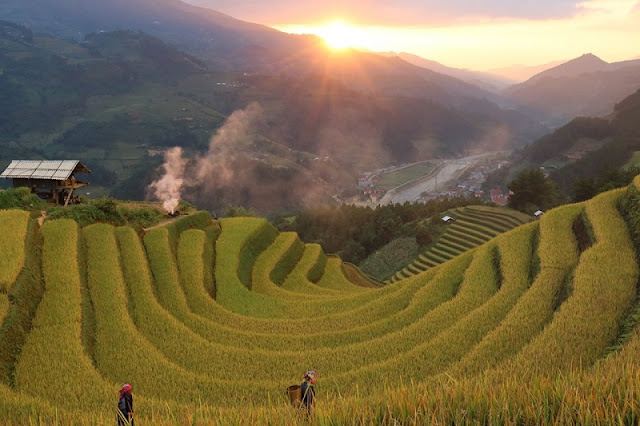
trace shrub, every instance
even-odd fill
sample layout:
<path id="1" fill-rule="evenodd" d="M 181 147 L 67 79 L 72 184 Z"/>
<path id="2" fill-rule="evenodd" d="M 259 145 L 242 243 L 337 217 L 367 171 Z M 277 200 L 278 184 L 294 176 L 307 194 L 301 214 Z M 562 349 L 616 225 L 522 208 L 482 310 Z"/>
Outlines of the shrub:
<path id="1" fill-rule="evenodd" d="M 128 209 L 120 207 L 118 211 L 125 220 L 127 224 L 136 228 L 147 228 L 160 222 L 160 220 L 165 216 L 158 210 L 153 208 L 145 207 L 134 209 Z"/>
<path id="2" fill-rule="evenodd" d="M 46 208 L 46 203 L 35 194 L 31 193 L 30 189 L 21 187 L 22 188 L 9 188 L 4 190 L 0 190 L 0 209 L 9 209 L 16 208 L 26 210 L 40 210 Z"/>
<path id="3" fill-rule="evenodd" d="M 392 277 L 394 273 L 408 265 L 419 254 L 419 246 L 414 237 L 403 237 L 394 240 L 374 253 L 359 265 L 362 271 L 380 280 L 386 280 Z"/>
<path id="4" fill-rule="evenodd" d="M 49 220 L 64 219 L 70 219 L 76 221 L 81 228 L 92 223 L 101 222 L 110 223 L 116 225 L 121 225 L 125 224 L 125 219 L 117 207 L 117 203 L 114 199 L 103 197 L 103 198 L 91 201 L 87 204 L 74 205 L 63 207 L 52 207 L 47 210 L 47 217 Z"/>

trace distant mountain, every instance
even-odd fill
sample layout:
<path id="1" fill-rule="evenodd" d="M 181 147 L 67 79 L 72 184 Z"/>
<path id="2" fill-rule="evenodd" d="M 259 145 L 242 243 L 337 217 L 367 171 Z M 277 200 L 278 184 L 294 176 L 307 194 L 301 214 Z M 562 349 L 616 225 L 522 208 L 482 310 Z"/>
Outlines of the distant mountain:
<path id="1" fill-rule="evenodd" d="M 497 68 L 486 71 L 492 75 L 496 75 L 513 81 L 516 83 L 524 82 L 535 75 L 559 65 L 563 63 L 563 61 L 556 61 L 544 64 L 532 66 L 522 65 L 515 65 L 508 67 Z"/>
<path id="2" fill-rule="evenodd" d="M 579 76 L 583 74 L 601 71 L 606 71 L 610 69 L 610 64 L 604 61 L 598 57 L 590 53 L 576 58 L 539 73 L 530 78 L 527 82 L 530 83 L 546 78 L 562 78 L 566 77 L 571 78 Z"/>
<path id="3" fill-rule="evenodd" d="M 328 49 L 308 50 L 276 63 L 270 71 L 274 74 L 284 74 L 298 78 L 319 78 L 321 82 L 330 79 L 335 79 L 351 89 L 370 95 L 424 99 L 433 103 L 455 109 L 457 113 L 469 116 L 472 121 L 487 121 L 493 123 L 492 128 L 503 126 L 508 132 L 510 141 L 505 145 L 520 146 L 531 142 L 548 130 L 538 122 L 520 112 L 500 107 L 501 98 L 496 94 L 456 78 L 411 64 L 398 56 L 384 57 L 378 54 L 349 49 L 341 51 L 333 51 Z"/>
<path id="4" fill-rule="evenodd" d="M 488 73 L 450 67 L 444 65 L 438 62 L 424 58 L 414 54 L 403 52 L 399 53 L 391 52 L 378 53 L 388 57 L 396 56 L 414 65 L 442 74 L 459 79 L 479 87 L 485 90 L 495 91 L 516 83 L 517 81 Z"/>
<path id="5" fill-rule="evenodd" d="M 501 101 L 496 94 L 452 76 L 414 65 L 398 57 L 386 58 L 378 55 L 350 50 L 337 52 L 327 48 L 318 37 L 289 35 L 261 25 L 244 22 L 215 11 L 194 6 L 175 0 L 4 0 L 0 5 L 0 19 L 9 19 L 23 24 L 36 31 L 47 32 L 66 39 L 81 40 L 85 33 L 125 29 L 148 32 L 204 60 L 212 71 L 238 71 L 253 74 L 281 75 L 300 80 L 321 78 L 337 80 L 350 89 L 369 95 L 418 98 L 456 109 L 463 114 L 472 114 L 474 119 L 489 120 L 496 126 L 505 126 L 513 138 L 508 144 L 522 145 L 544 133 L 545 127 L 521 113 L 500 110 L 496 105 L 491 107 L 491 118 L 475 107 L 477 100 L 485 99 L 495 103 Z"/>
<path id="6" fill-rule="evenodd" d="M 610 122 L 612 136 L 604 140 L 608 142 L 598 149 L 588 153 L 578 160 L 567 165 L 556 172 L 552 173 L 552 177 L 568 192 L 572 189 L 572 185 L 577 179 L 592 178 L 604 172 L 608 169 L 617 169 L 626 165 L 636 151 L 640 151 L 640 89 L 638 91 L 616 104 Z"/>
<path id="7" fill-rule="evenodd" d="M 520 110 L 534 116 L 552 126 L 560 125 L 577 116 L 598 116 L 609 113 L 615 104 L 640 88 L 640 61 L 635 60 L 613 63 L 608 63 L 590 53 L 545 71 L 520 84 L 512 86 L 504 91 L 504 95 L 519 105 Z"/>
<path id="8" fill-rule="evenodd" d="M 348 86 L 365 92 L 425 98 L 449 105 L 454 105 L 462 98 L 483 98 L 493 96 L 490 92 L 456 78 L 411 64 L 397 56 L 387 57 L 374 53 L 351 49 L 337 51 L 324 48 L 303 51 L 292 55 L 284 60 L 274 63 L 270 70 L 275 73 L 284 72 L 294 76 L 318 74 L 341 81 Z"/>
<path id="9" fill-rule="evenodd" d="M 0 18 L 17 22 L 39 32 L 46 32 L 65 39 L 81 40 L 86 33 L 127 29 L 142 31 L 158 37 L 204 59 L 213 70 L 232 70 L 255 73 L 285 74 L 295 77 L 321 74 L 341 81 L 349 87 L 369 93 L 377 93 L 386 95 L 420 97 L 455 107 L 464 106 L 466 98 L 486 98 L 495 102 L 499 99 L 489 91 L 456 77 L 456 74 L 480 82 L 478 75 L 462 70 L 457 71 L 444 67 L 435 70 L 413 65 L 399 57 L 387 58 L 356 51 L 335 52 L 327 48 L 319 38 L 312 36 L 289 35 L 261 25 L 244 22 L 213 10 L 198 7 L 175 0 L 4 0 L 0 5 Z M 404 54 L 405 58 L 416 62 L 417 58 Z M 495 84 L 504 84 L 494 79 Z"/>

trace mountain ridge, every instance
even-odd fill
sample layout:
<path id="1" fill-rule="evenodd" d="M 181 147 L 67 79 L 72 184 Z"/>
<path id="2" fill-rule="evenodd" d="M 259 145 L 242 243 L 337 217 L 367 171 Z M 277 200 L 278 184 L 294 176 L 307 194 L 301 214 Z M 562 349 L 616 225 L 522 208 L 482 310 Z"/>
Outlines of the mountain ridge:
<path id="1" fill-rule="evenodd" d="M 610 64 L 591 53 L 587 53 L 539 73 L 530 78 L 527 82 L 532 82 L 549 77 L 555 78 L 568 77 L 574 77 L 586 73 L 590 73 L 607 70 Z"/>
<path id="2" fill-rule="evenodd" d="M 377 52 L 378 54 L 390 57 L 396 56 L 411 64 L 428 69 L 435 72 L 453 77 L 475 85 L 485 90 L 494 91 L 516 83 L 516 81 L 499 76 L 488 72 L 484 72 L 467 69 L 457 68 L 448 66 L 436 61 L 428 59 L 412 53 L 404 52 Z"/>
<path id="3" fill-rule="evenodd" d="M 230 184 L 225 180 L 212 194 L 195 191 L 191 200 L 199 200 L 202 206 L 219 210 L 223 204 L 241 205 L 265 212 L 300 208 L 308 203 L 324 202 L 344 191 L 353 191 L 359 173 L 409 160 L 457 156 L 481 143 L 489 149 L 501 149 L 514 143 L 523 144 L 542 130 L 521 117 L 504 111 L 487 100 L 468 101 L 464 111 L 406 92 L 404 96 L 361 91 L 327 75 L 305 74 L 293 77 L 279 74 L 224 73 L 211 71 L 202 60 L 143 32 L 122 31 L 90 34 L 81 44 L 37 35 L 32 43 L 21 42 L 19 32 L 6 36 L 0 46 L 0 89 L 5 96 L 0 104 L 0 143 L 4 144 L 0 159 L 77 157 L 102 171 L 94 176 L 95 186 L 111 189 L 117 198 L 144 199 L 146 186 L 155 178 L 154 169 L 162 163 L 162 153 L 174 146 L 181 147 L 190 158 L 208 151 L 212 138 L 232 115 L 244 116 L 254 102 L 258 104 L 256 120 L 237 123 L 250 133 L 237 135 L 238 143 L 226 142 L 223 159 L 243 176 Z M 493 129 L 515 129 L 507 138 L 494 139 L 486 135 Z M 403 67 L 416 78 L 427 72 L 397 59 Z M 305 184 L 293 189 L 285 183 L 294 177 Z M 379 56 L 369 55 L 369 61 L 387 61 Z M 434 86 L 431 92 L 451 96 Z M 30 30 L 22 29 L 28 39 Z"/>
<path id="4" fill-rule="evenodd" d="M 27 25 L 35 31 L 49 31 L 55 36 L 79 40 L 85 33 L 116 30 L 134 30 L 146 32 L 157 37 L 205 60 L 213 70 L 279 74 L 284 73 L 294 77 L 304 74 L 326 73 L 332 78 L 337 78 L 350 87 L 362 89 L 366 93 L 380 93 L 386 95 L 420 97 L 455 107 L 465 104 L 464 98 L 486 98 L 501 105 L 500 99 L 491 91 L 450 75 L 414 65 L 404 60 L 389 59 L 378 60 L 366 53 L 349 50 L 342 52 L 331 51 L 319 37 L 287 34 L 266 26 L 245 22 L 216 11 L 187 4 L 178 0 L 164 0 L 157 2 L 146 0 L 117 0 L 107 3 L 96 0 L 41 0 L 37 9 L 35 0 L 6 0 L 0 7 L 0 19 L 8 19 Z"/>
<path id="5" fill-rule="evenodd" d="M 617 102 L 634 93 L 640 86 L 640 61 L 634 60 L 608 63 L 592 54 L 586 54 L 533 76 L 525 82 L 510 87 L 503 91 L 503 95 L 512 100 L 520 111 L 526 112 L 553 127 L 561 125 L 577 116 L 601 116 L 609 113 Z"/>

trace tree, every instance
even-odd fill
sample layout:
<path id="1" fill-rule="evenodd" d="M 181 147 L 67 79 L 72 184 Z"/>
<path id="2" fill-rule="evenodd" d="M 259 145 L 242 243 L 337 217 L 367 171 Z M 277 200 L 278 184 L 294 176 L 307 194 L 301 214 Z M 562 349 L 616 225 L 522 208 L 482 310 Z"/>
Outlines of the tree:
<path id="1" fill-rule="evenodd" d="M 565 198 L 558 186 L 555 182 L 546 177 L 544 173 L 538 169 L 525 169 L 517 175 L 515 179 L 509 183 L 508 187 L 511 192 L 508 203 L 509 207 L 527 213 L 531 213 L 537 209 L 546 210 L 561 204 L 565 202 Z"/>
<path id="2" fill-rule="evenodd" d="M 624 169 L 619 169 L 607 167 L 596 176 L 592 177 L 579 178 L 574 181 L 573 188 L 573 200 L 577 202 L 588 200 L 598 194 L 604 192 L 617 188 L 628 186 L 636 176 L 640 174 L 640 168 L 636 167 L 631 167 Z"/>
<path id="3" fill-rule="evenodd" d="M 250 208 L 248 209 L 241 206 L 229 206 L 226 211 L 226 217 L 255 217 L 256 215 L 255 211 L 254 210 Z"/>
<path id="4" fill-rule="evenodd" d="M 574 182 L 573 187 L 573 201 L 579 202 L 587 200 L 591 198 L 597 194 L 598 190 L 596 184 L 595 179 L 591 178 L 579 178 Z"/>
<path id="5" fill-rule="evenodd" d="M 424 220 L 419 222 L 416 226 L 415 236 L 417 244 L 422 248 L 423 248 L 433 243 L 436 232 L 430 220 Z"/>

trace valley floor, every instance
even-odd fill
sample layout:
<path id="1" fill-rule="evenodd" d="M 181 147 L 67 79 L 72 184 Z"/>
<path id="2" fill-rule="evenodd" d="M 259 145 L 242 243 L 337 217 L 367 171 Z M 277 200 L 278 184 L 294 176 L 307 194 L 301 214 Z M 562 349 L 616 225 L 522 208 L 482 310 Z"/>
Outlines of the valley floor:
<path id="1" fill-rule="evenodd" d="M 397 203 L 401 204 L 405 202 L 414 202 L 418 200 L 423 193 L 435 192 L 441 187 L 460 176 L 465 171 L 474 166 L 477 162 L 495 154 L 493 153 L 487 153 L 485 154 L 474 155 L 456 159 L 452 159 L 442 160 L 442 163 L 430 174 L 407 184 L 402 185 L 389 191 L 384 195 L 379 204 L 384 205 Z"/>

